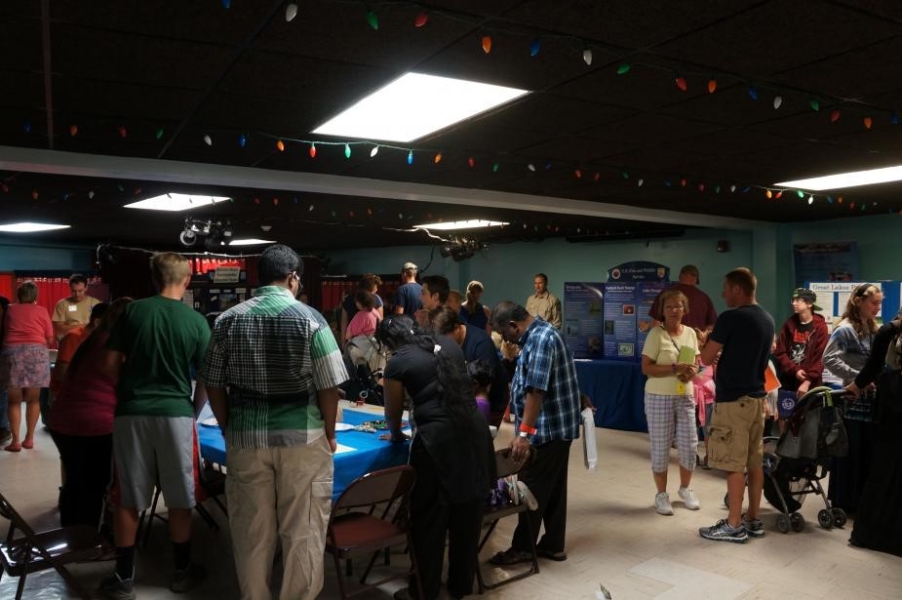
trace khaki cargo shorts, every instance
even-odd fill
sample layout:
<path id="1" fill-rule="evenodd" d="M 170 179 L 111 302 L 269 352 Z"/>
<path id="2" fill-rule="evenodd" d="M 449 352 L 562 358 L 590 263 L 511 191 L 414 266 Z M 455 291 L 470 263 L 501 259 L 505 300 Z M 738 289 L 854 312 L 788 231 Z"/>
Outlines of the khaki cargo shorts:
<path id="1" fill-rule="evenodd" d="M 761 468 L 763 460 L 764 409 L 765 399 L 744 396 L 733 402 L 719 402 L 715 403 L 709 431 L 708 463 L 711 467 L 731 472 L 742 472 L 748 469 Z"/>

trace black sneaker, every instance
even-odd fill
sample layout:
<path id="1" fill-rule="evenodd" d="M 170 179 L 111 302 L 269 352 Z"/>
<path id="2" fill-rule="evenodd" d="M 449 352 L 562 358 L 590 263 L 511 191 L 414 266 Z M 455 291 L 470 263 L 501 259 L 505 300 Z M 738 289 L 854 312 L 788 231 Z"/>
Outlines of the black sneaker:
<path id="1" fill-rule="evenodd" d="M 8 441 L 12 438 L 12 432 L 7 428 L 2 428 L 0 431 L 0 445 Z"/>
<path id="2" fill-rule="evenodd" d="M 747 514 L 742 514 L 742 525 L 749 537 L 760 538 L 765 536 L 764 524 L 760 518 L 752 519 L 748 519 Z"/>
<path id="3" fill-rule="evenodd" d="M 717 541 L 727 541 L 737 543 L 744 543 L 748 541 L 748 534 L 741 524 L 739 527 L 732 527 L 725 518 L 717 522 L 714 526 L 701 528 L 699 530 L 700 536 L 706 539 Z"/>
<path id="4" fill-rule="evenodd" d="M 205 568 L 201 565 L 191 563 L 184 569 L 178 569 L 174 570 L 170 586 L 170 590 L 176 593 L 180 593 L 189 591 L 193 589 L 206 578 L 207 574 Z"/>
<path id="5" fill-rule="evenodd" d="M 133 600 L 137 597 L 133 589 L 134 577 L 122 580 L 115 571 L 112 575 L 101 581 L 98 591 L 101 598 L 112 600 Z"/>

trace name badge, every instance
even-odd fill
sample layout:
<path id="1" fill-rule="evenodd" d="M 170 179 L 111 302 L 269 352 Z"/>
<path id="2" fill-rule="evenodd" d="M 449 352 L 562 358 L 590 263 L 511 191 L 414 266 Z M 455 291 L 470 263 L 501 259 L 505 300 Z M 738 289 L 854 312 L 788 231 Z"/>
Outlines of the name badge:
<path id="1" fill-rule="evenodd" d="M 676 388 L 677 395 L 685 395 L 686 393 L 686 386 L 684 382 L 678 380 Z"/>
<path id="2" fill-rule="evenodd" d="M 68 307 L 68 311 L 71 312 L 77 312 L 78 309 L 77 305 L 71 305 L 71 303 Z"/>

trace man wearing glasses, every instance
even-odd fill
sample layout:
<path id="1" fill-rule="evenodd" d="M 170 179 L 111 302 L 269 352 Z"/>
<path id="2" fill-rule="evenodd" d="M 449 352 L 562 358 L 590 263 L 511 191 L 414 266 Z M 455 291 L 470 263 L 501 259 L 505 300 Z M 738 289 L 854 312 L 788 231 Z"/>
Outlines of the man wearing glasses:
<path id="1" fill-rule="evenodd" d="M 333 479 L 333 454 L 336 449 L 335 427 L 339 395 L 338 386 L 348 378 L 339 349 L 329 325 L 320 313 L 295 299 L 300 290 L 301 258 L 289 247 L 275 244 L 262 253 L 258 265 L 260 283 L 254 297 L 224 312 L 216 321 L 201 375 L 214 413 L 225 437 L 228 457 L 227 499 L 237 573 L 241 598 L 270 598 L 272 593 L 269 587 L 275 549 L 281 539 L 283 563 L 281 598 L 312 599 L 318 595 L 323 585 L 323 559 L 326 530 L 330 514 Z"/>

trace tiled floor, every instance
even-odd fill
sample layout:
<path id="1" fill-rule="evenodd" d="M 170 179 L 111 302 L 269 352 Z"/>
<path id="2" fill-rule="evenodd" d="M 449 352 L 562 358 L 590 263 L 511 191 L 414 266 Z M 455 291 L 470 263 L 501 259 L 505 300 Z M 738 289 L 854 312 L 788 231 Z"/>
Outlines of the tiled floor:
<path id="1" fill-rule="evenodd" d="M 822 506 L 818 498 L 808 498 L 801 511 L 808 522 L 801 533 L 779 534 L 773 526 L 777 512 L 766 504 L 764 512 L 767 537 L 741 545 L 709 542 L 698 537 L 697 529 L 723 517 L 724 480 L 717 472 L 697 470 L 693 484 L 703 506 L 693 513 L 674 501 L 676 515 L 664 518 L 653 511 L 654 489 L 649 467 L 646 435 L 600 429 L 596 431 L 600 467 L 595 473 L 584 470 L 581 444 L 574 444 L 571 455 L 567 562 L 540 561 L 541 573 L 486 594 L 489 598 L 530 599 L 595 599 L 601 582 L 616 600 L 703 598 L 726 599 L 818 598 L 867 600 L 902 598 L 902 558 L 850 547 L 847 542 L 851 524 L 844 530 L 825 530 L 816 525 L 816 513 Z M 58 456 L 48 434 L 41 431 L 34 450 L 16 454 L 0 452 L 0 489 L 35 526 L 53 527 L 57 519 Z M 224 528 L 213 533 L 199 518 L 195 518 L 195 555 L 212 574 L 200 588 L 184 597 L 226 600 L 238 597 L 225 518 L 211 505 L 210 510 Z M 137 597 L 149 599 L 173 597 L 167 590 L 171 553 L 164 524 L 155 523 L 148 546 L 139 553 Z M 52 572 L 29 576 L 24 597 L 31 599 L 69 598 L 60 577 Z M 76 565 L 71 570 L 92 589 L 112 565 Z M 484 559 L 506 546 L 513 528 L 507 523 L 501 525 L 483 553 Z M 338 598 L 334 567 L 326 562 L 326 584 L 321 598 Z M 13 598 L 17 579 L 4 576 L 0 582 L 0 599 Z M 505 424 L 495 444 L 499 448 L 510 439 L 512 426 Z M 364 599 L 390 598 L 395 583 L 384 593 L 379 591 L 358 596 Z M 676 500 L 676 458 L 671 462 L 671 497 Z M 484 566 L 491 576 L 505 576 L 502 571 Z M 393 557 L 394 569 L 407 559 L 400 555 Z"/>

